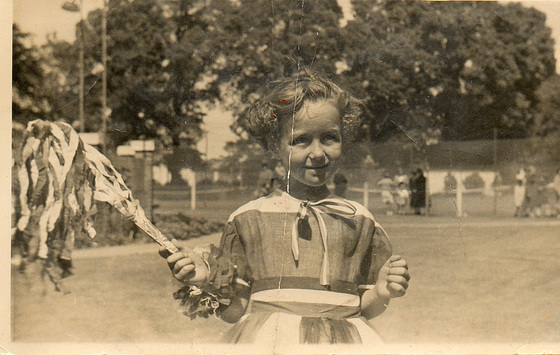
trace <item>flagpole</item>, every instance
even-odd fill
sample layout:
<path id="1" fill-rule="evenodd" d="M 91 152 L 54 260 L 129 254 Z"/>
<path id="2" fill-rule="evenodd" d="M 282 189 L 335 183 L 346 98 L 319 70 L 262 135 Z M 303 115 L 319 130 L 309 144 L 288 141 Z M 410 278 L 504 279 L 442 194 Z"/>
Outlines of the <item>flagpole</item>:
<path id="1" fill-rule="evenodd" d="M 102 108 L 101 123 L 100 136 L 102 152 L 104 154 L 106 154 L 106 149 L 107 141 L 106 137 L 107 131 L 108 110 L 107 105 L 107 40 L 107 13 L 108 9 L 107 0 L 103 0 L 102 21 L 102 64 L 103 68 L 102 77 Z"/>

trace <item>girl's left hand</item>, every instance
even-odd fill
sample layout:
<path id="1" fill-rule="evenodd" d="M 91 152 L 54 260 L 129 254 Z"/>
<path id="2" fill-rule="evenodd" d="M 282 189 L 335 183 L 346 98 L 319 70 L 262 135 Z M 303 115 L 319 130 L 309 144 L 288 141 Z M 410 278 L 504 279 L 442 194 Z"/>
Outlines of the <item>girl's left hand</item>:
<path id="1" fill-rule="evenodd" d="M 394 298 L 404 296 L 409 284 L 410 276 L 407 263 L 400 255 L 393 255 L 384 264 L 379 274 L 378 281 L 376 285 L 377 292 L 381 296 Z"/>

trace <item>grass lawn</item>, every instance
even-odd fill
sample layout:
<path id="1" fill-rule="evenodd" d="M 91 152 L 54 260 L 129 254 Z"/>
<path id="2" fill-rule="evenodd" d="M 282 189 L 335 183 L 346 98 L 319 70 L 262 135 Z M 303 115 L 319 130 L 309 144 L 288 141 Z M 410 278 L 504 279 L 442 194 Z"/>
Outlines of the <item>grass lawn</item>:
<path id="1" fill-rule="evenodd" d="M 405 216 L 380 216 L 393 241 L 395 252 L 405 256 L 409 263 L 412 278 L 408 294 L 403 298 L 393 300 L 385 313 L 372 322 L 388 343 L 432 343 L 513 342 L 517 343 L 560 342 L 560 310 L 558 306 L 560 262 L 559 223 L 539 220 L 497 220 L 489 219 L 460 221 L 454 218 Z M 38 275 L 31 270 L 25 275 L 12 272 L 12 337 L 15 342 L 182 342 L 214 342 L 230 325 L 213 318 L 193 320 L 179 313 L 179 305 L 170 296 L 179 286 L 171 277 L 165 263 L 157 254 L 157 246 L 149 245 L 93 249 L 75 252 L 75 274 L 65 282 L 72 292 L 66 295 L 54 292 L 49 282 L 45 291 Z M 192 244 L 218 239 L 213 236 L 188 242 Z"/>

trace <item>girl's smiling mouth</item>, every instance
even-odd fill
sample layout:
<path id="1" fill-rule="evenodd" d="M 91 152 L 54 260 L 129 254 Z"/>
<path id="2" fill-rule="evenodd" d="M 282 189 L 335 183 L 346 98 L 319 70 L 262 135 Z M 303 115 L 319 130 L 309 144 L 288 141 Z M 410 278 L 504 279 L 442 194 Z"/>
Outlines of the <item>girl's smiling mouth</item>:
<path id="1" fill-rule="evenodd" d="M 317 170 L 324 169 L 329 167 L 329 164 L 325 164 L 327 165 L 317 166 L 305 166 L 304 169 L 313 170 Z"/>

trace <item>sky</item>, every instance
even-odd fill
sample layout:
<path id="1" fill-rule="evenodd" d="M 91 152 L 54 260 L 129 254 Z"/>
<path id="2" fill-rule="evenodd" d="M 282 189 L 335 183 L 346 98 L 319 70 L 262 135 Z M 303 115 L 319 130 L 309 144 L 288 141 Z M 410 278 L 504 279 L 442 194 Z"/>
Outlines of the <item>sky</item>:
<path id="1" fill-rule="evenodd" d="M 46 42 L 47 34 L 56 33 L 57 38 L 70 41 L 75 38 L 75 24 L 80 18 L 80 13 L 73 13 L 65 11 L 61 7 L 66 0 L 13 0 L 13 21 L 18 24 L 23 31 L 33 34 L 33 42 L 39 45 Z M 233 119 L 229 113 L 219 108 L 209 111 L 202 128 L 209 133 L 200 143 L 198 147 L 201 152 L 208 152 L 208 158 L 217 158 L 223 154 L 223 145 L 214 143 L 235 140 L 235 135 L 228 129 Z M 521 2 L 528 7 L 534 7 L 547 15 L 547 24 L 552 30 L 552 37 L 556 40 L 555 53 L 557 59 L 556 70 L 560 74 L 560 0 L 526 0 Z M 86 13 L 103 5 L 103 0 L 83 0 L 85 14 Z M 337 0 L 348 18 L 351 12 L 348 0 Z M 208 143 L 204 139 L 208 139 Z"/>

